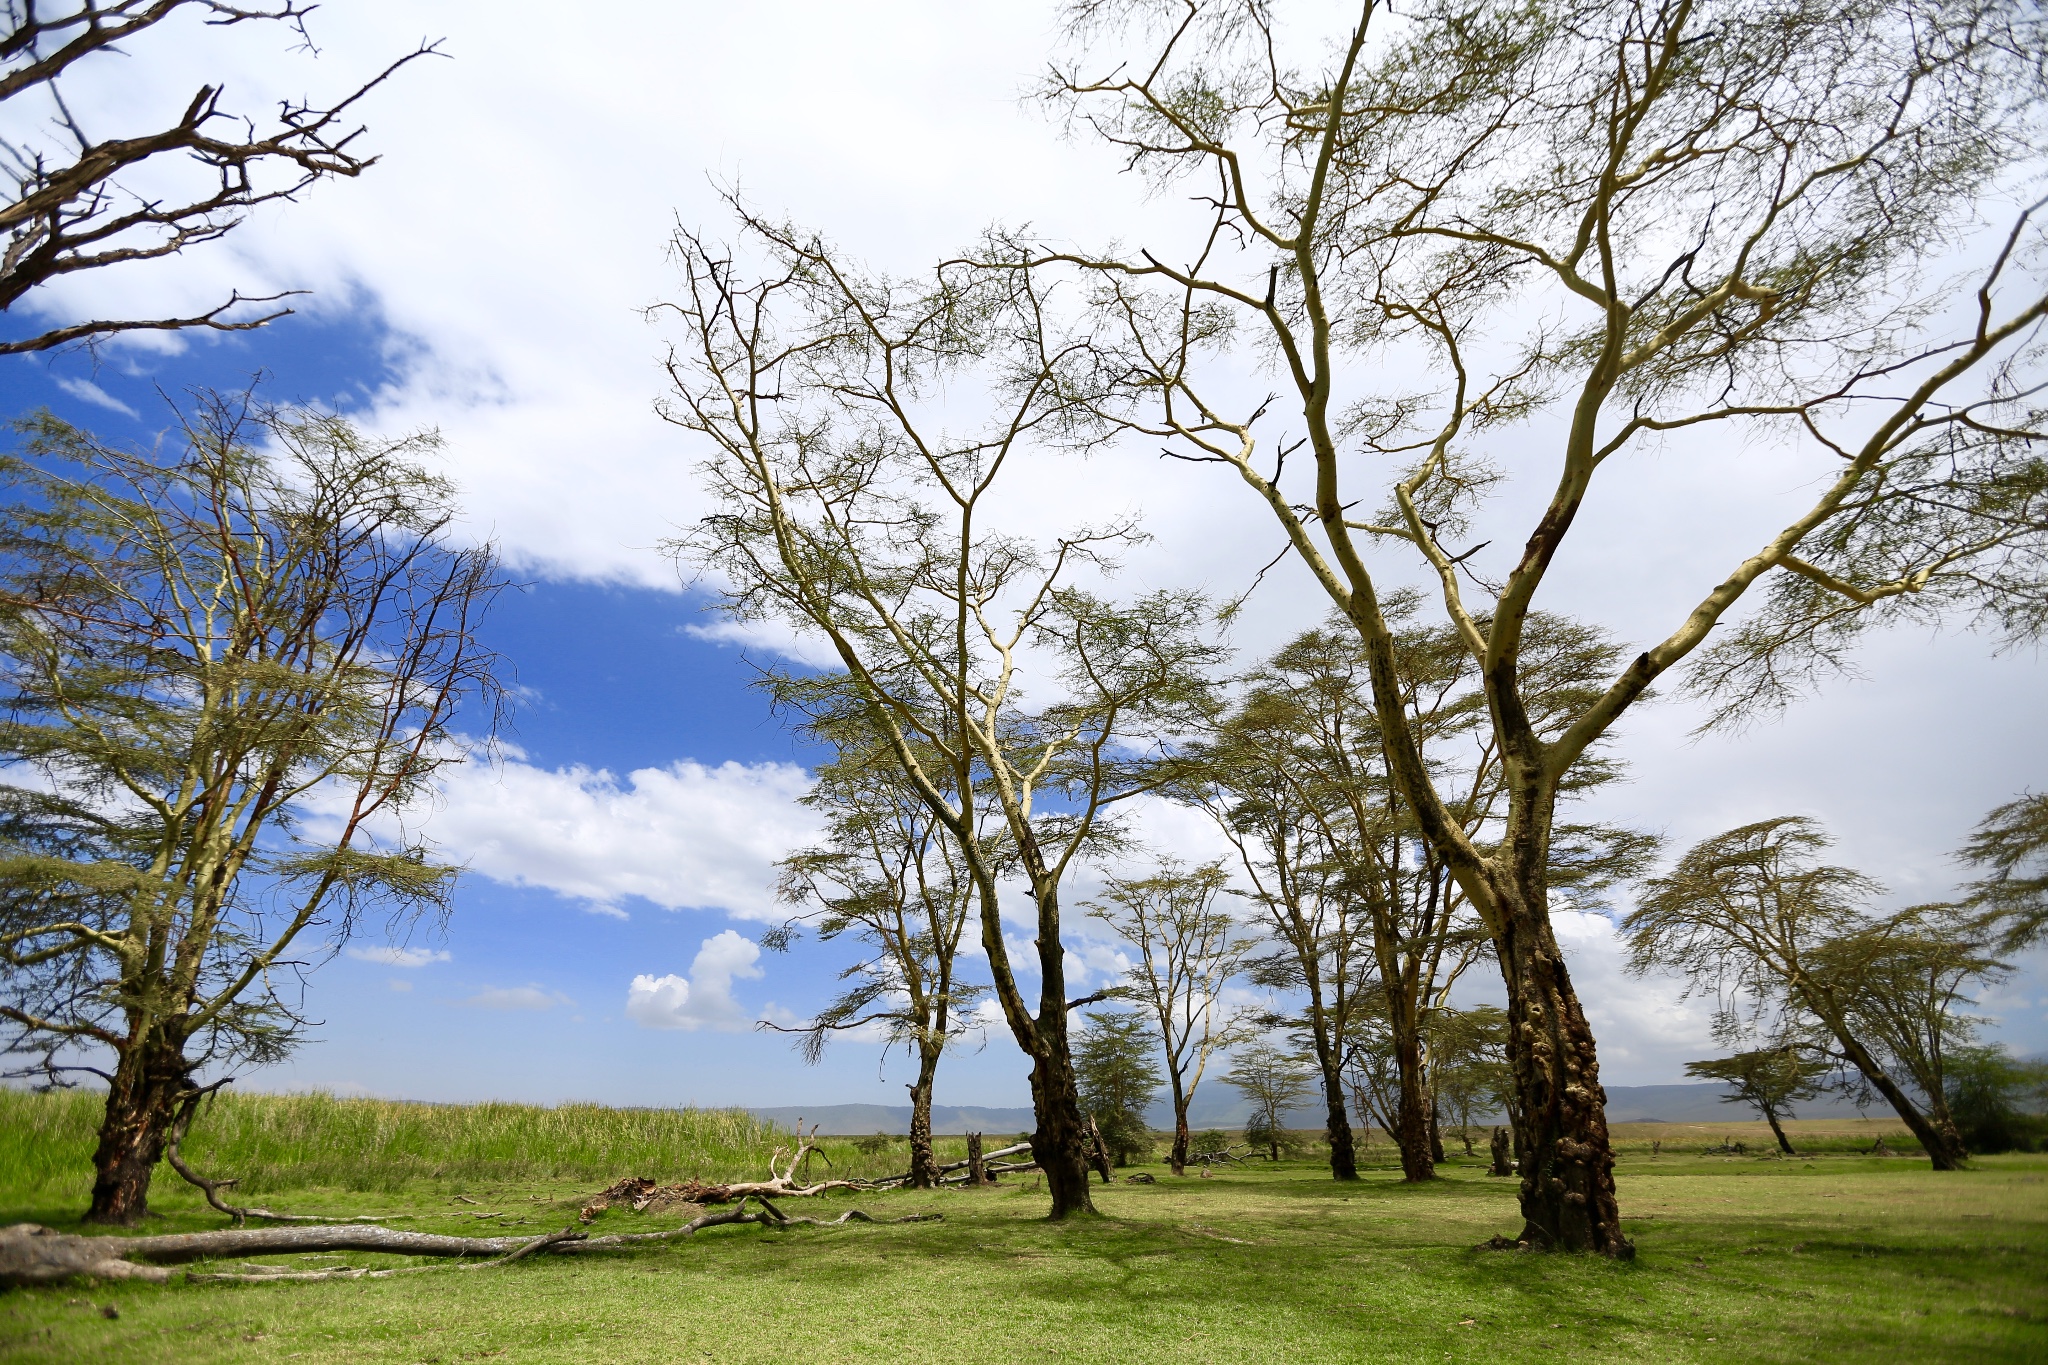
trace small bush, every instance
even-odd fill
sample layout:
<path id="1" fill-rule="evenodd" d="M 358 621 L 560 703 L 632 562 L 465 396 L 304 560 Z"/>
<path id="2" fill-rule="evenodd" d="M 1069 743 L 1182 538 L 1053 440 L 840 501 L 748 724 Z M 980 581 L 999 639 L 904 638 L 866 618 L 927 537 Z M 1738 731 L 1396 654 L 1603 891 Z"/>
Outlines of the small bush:
<path id="1" fill-rule="evenodd" d="M 876 1156 L 890 1149 L 896 1141 L 896 1136 L 878 1131 L 873 1134 L 857 1139 L 854 1145 L 862 1155 Z"/>
<path id="2" fill-rule="evenodd" d="M 1227 1150 L 1231 1144 L 1227 1135 L 1221 1131 L 1211 1129 L 1194 1135 L 1191 1140 L 1191 1152 L 1198 1156 L 1219 1154 Z"/>

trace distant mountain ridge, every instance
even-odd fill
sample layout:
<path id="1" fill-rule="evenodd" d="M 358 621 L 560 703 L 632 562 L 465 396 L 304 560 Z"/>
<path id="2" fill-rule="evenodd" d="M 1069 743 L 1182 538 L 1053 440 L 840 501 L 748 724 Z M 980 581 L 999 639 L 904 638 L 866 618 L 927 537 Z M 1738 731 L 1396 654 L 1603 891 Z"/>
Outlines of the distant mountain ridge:
<path id="1" fill-rule="evenodd" d="M 1607 1116 L 1610 1122 L 1727 1122 L 1756 1118 L 1753 1108 L 1721 1099 L 1721 1087 L 1711 1083 L 1608 1087 Z M 906 1105 L 844 1104 L 836 1105 L 749 1107 L 749 1113 L 789 1128 L 800 1119 L 828 1134 L 908 1133 L 911 1109 Z M 946 1136 L 978 1131 L 993 1135 L 1029 1133 L 1036 1125 L 1029 1107 L 933 1106 L 933 1132 Z M 1217 1095 L 1199 1091 L 1189 1117 L 1195 1129 L 1241 1127 L 1250 1110 L 1233 1092 L 1224 1087 Z M 1859 1111 L 1849 1101 L 1836 1095 L 1796 1107 L 1799 1118 L 1854 1117 Z M 1291 1128 L 1321 1129 L 1325 1117 L 1320 1108 L 1303 1108 L 1289 1114 Z M 1157 1129 L 1171 1127 L 1171 1108 L 1162 1102 L 1149 1109 L 1146 1119 Z"/>

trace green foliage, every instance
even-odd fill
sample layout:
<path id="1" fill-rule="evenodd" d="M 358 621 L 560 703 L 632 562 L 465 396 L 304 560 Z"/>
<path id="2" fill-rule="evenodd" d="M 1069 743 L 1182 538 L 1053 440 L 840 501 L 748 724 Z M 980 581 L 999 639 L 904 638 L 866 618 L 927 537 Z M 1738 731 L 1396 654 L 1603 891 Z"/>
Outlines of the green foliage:
<path id="1" fill-rule="evenodd" d="M 878 1131 L 873 1134 L 859 1138 L 855 1143 L 856 1149 L 864 1155 L 875 1156 L 887 1151 L 899 1141 L 896 1136 Z"/>
<path id="2" fill-rule="evenodd" d="M 1091 1014 L 1074 1052 L 1075 1073 L 1083 1107 L 1095 1120 L 1114 1163 L 1121 1167 L 1150 1154 L 1151 1132 L 1144 1115 L 1163 1083 L 1155 1052 L 1156 1040 L 1146 1019 L 1137 1013 L 1101 1012 Z"/>
<path id="3" fill-rule="evenodd" d="M 1216 1155 L 1227 1150 L 1231 1144 L 1228 1135 L 1219 1130 L 1210 1129 L 1192 1135 L 1190 1145 L 1192 1153 L 1196 1155 Z"/>
<path id="4" fill-rule="evenodd" d="M 2015 1059 L 1999 1046 L 1973 1046 L 1955 1050 L 1947 1059 L 1946 1076 L 1950 1112 L 1971 1154 L 1993 1154 L 2011 1151 L 2038 1151 L 2048 1148 L 2048 1117 L 2041 1112 L 2048 1099 L 2048 1064 Z"/>
<path id="5" fill-rule="evenodd" d="M 1267 1148 L 1270 1159 L 1279 1160 L 1283 1152 L 1286 1113 L 1312 1091 L 1314 1073 L 1303 1057 L 1260 1040 L 1241 1048 L 1234 1057 L 1232 1067 L 1223 1078 L 1251 1104 L 1254 1112 L 1246 1127 L 1246 1140 Z"/>
<path id="6" fill-rule="evenodd" d="M 1987 813 L 1961 852 L 1961 859 L 1986 871 L 1988 875 L 1968 887 L 1972 903 L 1993 914 L 2002 932 L 2002 949 L 2012 952 L 2048 934 L 2048 794 L 2028 793 Z"/>

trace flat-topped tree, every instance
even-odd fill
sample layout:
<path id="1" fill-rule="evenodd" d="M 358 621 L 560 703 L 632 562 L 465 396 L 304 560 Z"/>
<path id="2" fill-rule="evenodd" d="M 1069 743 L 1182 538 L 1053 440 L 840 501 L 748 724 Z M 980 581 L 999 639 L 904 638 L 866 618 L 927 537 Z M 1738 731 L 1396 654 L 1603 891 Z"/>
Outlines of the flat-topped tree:
<path id="1" fill-rule="evenodd" d="M 1658 680 L 1682 663 L 1724 720 L 1778 704 L 1840 663 L 1866 629 L 1895 620 L 1975 619 L 2011 637 L 2032 637 L 2047 618 L 2048 474 L 2040 455 L 2041 215 L 2006 198 L 2041 167 L 2048 20 L 2028 0 L 1723 3 L 1719 0 L 1432 0 L 1396 11 L 1365 0 L 1323 35 L 1287 33 L 1264 0 L 1084 0 L 1069 7 L 1076 56 L 1051 74 L 1048 100 L 1190 212 L 1182 239 L 1090 253 L 1009 233 L 984 253 L 991 269 L 1079 270 L 1098 284 L 1101 315 L 1124 325 L 1121 362 L 1158 400 L 1137 428 L 1240 478 L 1365 644 L 1388 760 L 1422 832 L 1491 931 L 1506 983 L 1522 1145 L 1524 1238 L 1536 1244 L 1625 1255 L 1594 1039 L 1550 923 L 1548 876 L 1557 797 L 1583 757 Z M 1657 516 L 1717 518 L 1746 545 L 1672 601 L 1666 633 L 1626 652 L 1604 688 L 1549 726 L 1536 723 L 1524 693 L 1527 629 L 1561 552 L 1645 506 L 1596 497 L 1624 465 L 1669 445 L 1713 457 L 1760 443 L 1787 450 L 1789 466 L 1759 477 L 1731 470 L 1725 511 L 1695 503 Z M 1399 641 L 1385 611 L 1390 576 L 1420 571 L 1478 670 L 1506 772 L 1507 806 L 1497 842 L 1461 829 L 1402 714 Z M 1509 472 L 1538 481 L 1521 531 L 1471 534 L 1472 513 Z M 1266 361 L 1281 394 L 1246 399 L 1241 374 L 1251 358 Z"/>
<path id="2" fill-rule="evenodd" d="M 1099 413 L 1117 379 L 1101 370 L 1089 338 L 1058 333 L 1031 280 L 950 267 L 914 282 L 859 271 L 822 241 L 740 210 L 736 251 L 681 234 L 682 298 L 659 309 L 683 330 L 667 361 L 674 386 L 663 415 L 698 437 L 703 480 L 718 508 L 673 548 L 716 580 L 735 619 L 774 622 L 823 639 L 846 676 L 819 682 L 855 699 L 908 785 L 952 842 L 973 889 L 994 996 L 1015 1039 L 1032 1061 L 1034 1156 L 1045 1172 L 1054 1218 L 1093 1211 L 1087 1184 L 1087 1140 L 1070 1057 L 1061 889 L 1074 863 L 1115 836 L 1107 815 L 1160 780 L 1147 750 L 1191 726 L 1210 704 L 1210 673 L 1223 656 L 1212 616 L 1197 594 L 1161 591 L 1114 603 L 1075 583 L 1139 537 L 1127 521 L 1044 539 L 1016 533 L 1013 486 L 1032 450 L 1087 448 L 1103 435 Z M 1039 989 L 1035 1009 L 1013 971 L 999 900 L 1005 878 L 1027 887 Z"/>
<path id="3" fill-rule="evenodd" d="M 0 510 L 0 753 L 17 778 L 0 791 L 0 1017 L 13 1025 L 10 1051 L 41 1053 L 52 1078 L 71 1068 L 102 1074 L 109 1086 L 89 1221 L 128 1224 L 145 1216 L 150 1178 L 199 1069 L 281 1058 L 304 1027 L 291 990 L 309 959 L 329 957 L 373 916 L 399 926 L 445 911 L 456 872 L 422 842 L 382 843 L 370 831 L 423 798 L 437 769 L 462 757 L 455 716 L 476 736 L 496 723 L 496 658 L 476 641 L 477 626 L 502 581 L 491 551 L 455 542 L 453 488 L 420 466 L 435 438 L 372 439 L 335 416 L 257 408 L 244 398 L 201 395 L 184 417 L 183 449 L 169 456 L 113 449 L 47 416 L 27 424 L 27 451 L 3 463 L 15 496 Z"/>

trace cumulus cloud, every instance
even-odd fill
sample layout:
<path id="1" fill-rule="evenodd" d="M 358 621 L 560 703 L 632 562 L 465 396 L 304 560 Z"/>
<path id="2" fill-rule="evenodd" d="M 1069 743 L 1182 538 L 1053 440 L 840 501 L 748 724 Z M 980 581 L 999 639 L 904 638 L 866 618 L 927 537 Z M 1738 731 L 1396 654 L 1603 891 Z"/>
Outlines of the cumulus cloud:
<path id="1" fill-rule="evenodd" d="M 391 946 L 374 946 L 370 947 L 351 947 L 346 950 L 347 956 L 360 961 L 407 969 L 420 968 L 434 963 L 451 961 L 451 954 L 444 950 Z"/>
<path id="2" fill-rule="evenodd" d="M 602 913 L 623 914 L 622 902 L 636 897 L 668 909 L 719 909 L 742 919 L 779 919 L 772 891 L 774 863 L 813 837 L 817 821 L 797 802 L 811 783 L 802 767 L 778 763 L 705 765 L 688 761 L 630 772 L 623 780 L 608 771 L 577 766 L 551 770 L 511 759 L 499 764 L 471 763 L 449 770 L 427 832 L 446 854 L 496 882 L 547 889 Z"/>
<path id="3" fill-rule="evenodd" d="M 764 973 L 757 964 L 761 951 L 758 944 L 729 929 L 703 941 L 686 977 L 671 973 L 657 977 L 650 974 L 636 975 L 629 985 L 625 1009 L 627 1017 L 644 1028 L 692 1031 L 702 1028 L 737 1032 L 749 1028 L 753 1020 L 731 994 L 734 978 L 759 979 Z"/>
<path id="4" fill-rule="evenodd" d="M 488 987 L 458 1002 L 462 1006 L 497 1011 L 545 1011 L 555 1007 L 575 1003 L 567 997 L 534 984 L 505 988 Z"/>

